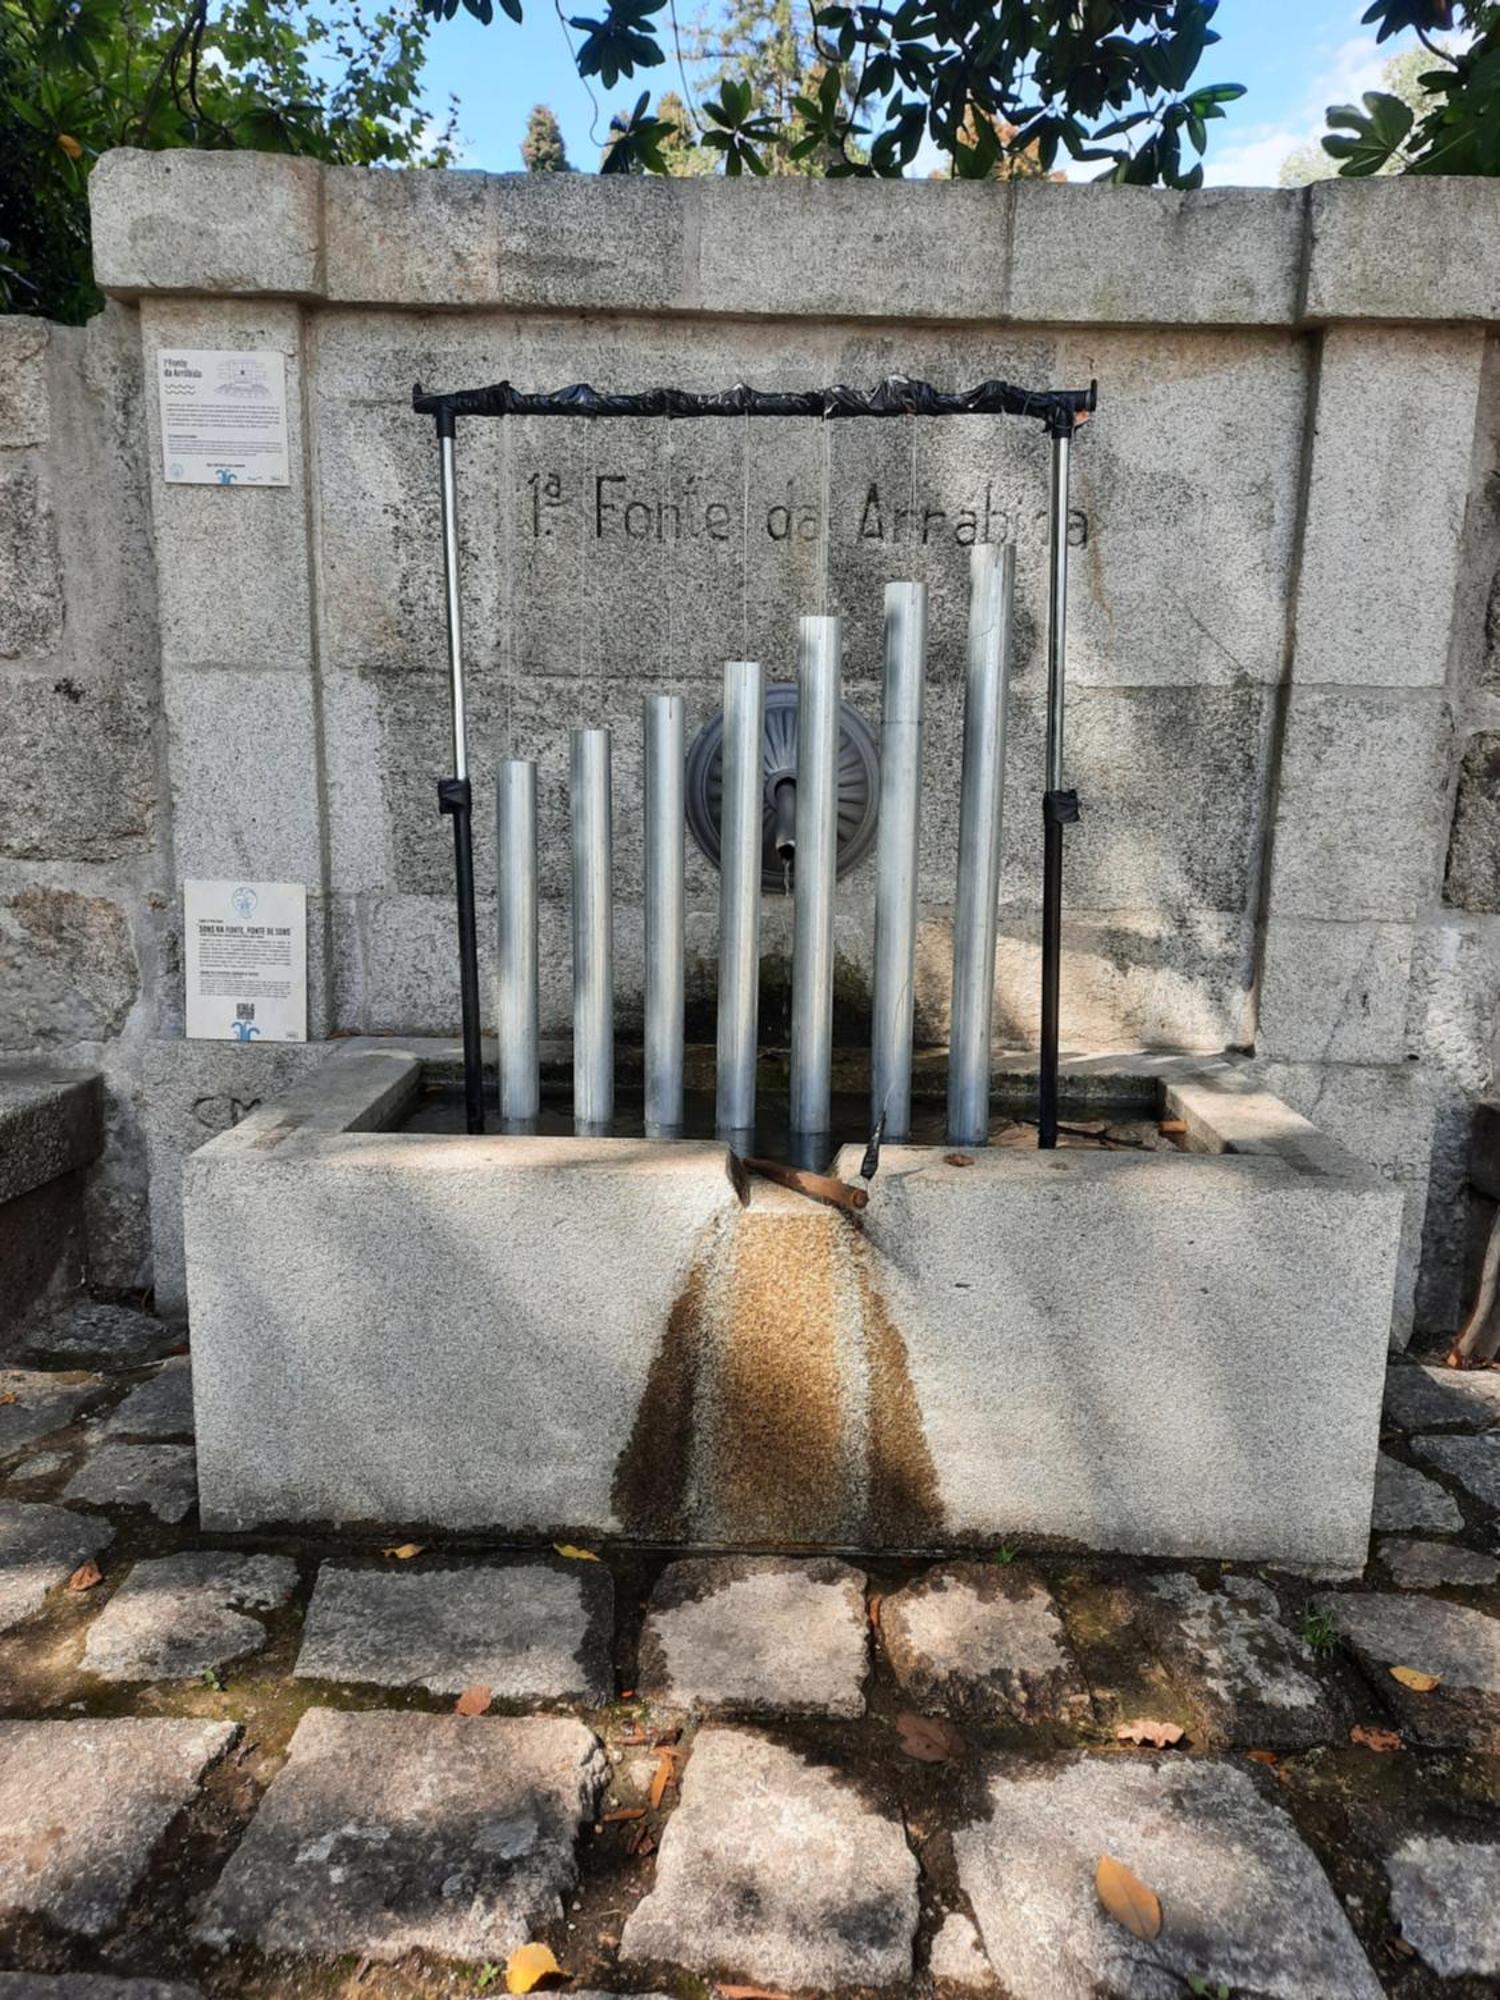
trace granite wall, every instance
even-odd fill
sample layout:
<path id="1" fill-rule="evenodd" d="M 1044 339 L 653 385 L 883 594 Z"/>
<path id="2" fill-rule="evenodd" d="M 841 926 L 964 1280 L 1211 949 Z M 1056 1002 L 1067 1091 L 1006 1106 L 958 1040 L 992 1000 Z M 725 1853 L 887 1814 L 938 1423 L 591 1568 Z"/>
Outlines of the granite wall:
<path id="1" fill-rule="evenodd" d="M 994 375 L 1045 386 L 1100 379 L 1100 410 L 1075 450 L 1068 772 L 1085 805 L 1068 857 L 1063 1036 L 1072 1047 L 1253 1048 L 1273 1088 L 1409 1190 L 1399 1321 L 1439 1327 L 1454 1322 L 1470 1213 L 1460 1190 L 1470 1104 L 1493 1083 L 1500 924 L 1500 643 L 1495 324 L 1500 318 L 1500 187 L 1406 181 L 1192 195 L 1072 186 L 696 182 L 369 172 L 253 155 L 116 153 L 93 176 L 96 265 L 110 308 L 83 333 L 5 325 L 2 571 L 12 566 L 0 696 L 21 714 L 0 755 L 0 950 L 15 960 L 0 1040 L 103 1052 L 113 1088 L 115 1263 L 143 1268 L 141 1131 L 146 1131 L 159 1296 L 180 1301 L 179 1158 L 346 1032 L 450 1033 L 457 1023 L 449 838 L 434 792 L 449 763 L 433 429 L 410 412 L 411 385 L 813 385 L 907 372 L 954 386 Z M 1015 542 L 1018 583 L 996 1037 L 1023 1044 L 1036 1034 L 1047 445 L 1038 427 L 981 418 L 937 422 L 475 423 L 458 443 L 487 1012 L 493 903 L 493 759 L 523 753 L 541 762 L 544 1027 L 568 1024 L 566 738 L 574 723 L 614 727 L 619 1022 L 630 1033 L 641 1011 L 640 696 L 681 690 L 693 730 L 716 708 L 722 659 L 748 654 L 788 678 L 800 612 L 844 616 L 846 694 L 877 723 L 882 584 L 920 576 L 933 592 L 918 1034 L 945 1036 L 968 546 L 978 538 Z M 310 1049 L 249 1049 L 181 1040 L 180 880 L 239 873 L 306 881 L 312 930 Z M 278 348 L 292 389 L 292 486 L 254 491 L 166 485 L 147 371 L 159 346 Z M 852 1019 L 867 1000 L 874 870 L 867 862 L 841 889 L 838 987 Z M 716 876 L 689 850 L 690 1004 L 706 1019 L 715 982 Z M 779 1020 L 791 912 L 767 899 L 767 1026 Z"/>

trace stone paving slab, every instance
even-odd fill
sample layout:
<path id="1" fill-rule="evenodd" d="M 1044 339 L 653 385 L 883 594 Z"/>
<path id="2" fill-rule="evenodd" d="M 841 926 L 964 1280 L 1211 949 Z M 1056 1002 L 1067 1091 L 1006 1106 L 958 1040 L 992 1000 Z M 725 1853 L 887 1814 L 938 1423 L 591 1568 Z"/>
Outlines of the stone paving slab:
<path id="1" fill-rule="evenodd" d="M 108 1439 L 95 1446 L 63 1490 L 63 1499 L 97 1505 L 146 1510 L 169 1525 L 182 1521 L 196 1502 L 195 1456 L 192 1446 L 173 1444 L 135 1444 Z"/>
<path id="2" fill-rule="evenodd" d="M 312 1709 L 299 1721 L 284 1764 L 208 1899 L 197 1934 L 214 1947 L 244 1941 L 262 1950 L 330 1959 L 348 1953 L 389 1961 L 415 1949 L 468 1961 L 499 1961 L 558 1917 L 578 1878 L 573 1846 L 581 1823 L 592 1815 L 608 1766 L 597 1740 L 582 1723 L 568 1718 L 504 1718 Z"/>
<path id="3" fill-rule="evenodd" d="M 69 1371 L 62 1373 L 11 1367 L 0 1369 L 0 1459 L 67 1424 L 83 1406 L 100 1394 L 107 1385 L 100 1376 Z"/>
<path id="4" fill-rule="evenodd" d="M 999 1968 L 1011 2000 L 1179 2000 L 1195 1976 L 1268 2000 L 1381 2000 L 1381 1989 L 1325 1876 L 1284 1812 L 1263 1797 L 1246 1771 L 1215 1760 L 1163 1761 L 1110 1756 L 1042 1767 L 1017 1763 L 999 1766 L 985 1787 L 992 1816 L 961 1830 L 954 1838 L 960 1881 L 976 1914 L 989 1963 Z M 1102 1910 L 1093 1884 L 1097 1862 L 1106 1853 L 1126 1865 L 1161 1898 L 1164 1923 L 1151 1943 L 1138 1942 Z"/>
<path id="5" fill-rule="evenodd" d="M 201 1990 L 195 1985 L 144 1978 L 119 1978 L 108 1975 L 0 1972 L 0 2000 L 201 2000 Z"/>
<path id="6" fill-rule="evenodd" d="M 698 1733 L 682 1779 L 681 1799 L 662 1836 L 653 1889 L 626 1921 L 619 1952 L 625 1962 L 668 1962 L 700 1976 L 715 1975 L 788 1989 L 902 1985 L 909 1983 L 918 1908 L 918 1868 L 899 1822 L 882 1814 L 842 1775 L 748 1731 L 710 1725 Z"/>
<path id="7" fill-rule="evenodd" d="M 1412 1449 L 1440 1472 L 1455 1480 L 1487 1507 L 1500 1510 L 1500 1435 L 1488 1434 L 1475 1436 L 1417 1437 L 1412 1440 Z"/>
<path id="8" fill-rule="evenodd" d="M 1134 1593 L 1142 1609 L 1142 1623 L 1163 1666 L 1187 1688 L 1216 1738 L 1231 1744 L 1312 1745 L 1337 1733 L 1330 1693 L 1316 1675 L 1314 1654 L 1282 1620 L 1279 1601 L 1271 1588 L 1257 1578 L 1226 1574 L 1215 1589 L 1205 1588 L 1188 1572 L 1174 1572 L 1146 1579 Z"/>
<path id="9" fill-rule="evenodd" d="M 1384 1594 L 1330 1594 L 1317 1600 L 1338 1634 L 1373 1673 L 1383 1695 L 1403 1716 L 1403 1730 L 1415 1739 L 1432 1745 L 1500 1749 L 1500 1621 L 1475 1609 L 1428 1596 L 1412 1597 Z M 1424 1694 L 1406 1690 L 1388 1671 L 1398 1665 L 1438 1676 L 1441 1686 Z"/>
<path id="10" fill-rule="evenodd" d="M 1464 1526 L 1463 1514 L 1455 1499 L 1436 1480 L 1382 1452 L 1377 1461 L 1372 1525 L 1376 1531 L 1426 1530 L 1440 1532 L 1461 1532 Z"/>
<path id="11" fill-rule="evenodd" d="M 653 1591 L 640 1641 L 637 1687 L 643 1695 L 673 1708 L 706 1712 L 812 1714 L 855 1718 L 864 1712 L 863 1686 L 868 1667 L 868 1622 L 862 1573 L 835 1559 L 729 1556 L 683 1560 L 667 1566 Z"/>
<path id="12" fill-rule="evenodd" d="M 1500 1578 L 1500 1560 L 1451 1542 L 1385 1537 L 1379 1544 L 1379 1560 L 1397 1585 L 1403 1589 L 1428 1590 L 1445 1586 L 1488 1588 Z"/>
<path id="13" fill-rule="evenodd" d="M 48 1590 L 65 1581 L 79 1563 L 98 1554 L 113 1538 L 114 1531 L 109 1523 L 48 1504 L 0 1500 L 0 1631 L 6 1630 L 39 1609 Z"/>
<path id="14" fill-rule="evenodd" d="M 570 1564 L 565 1570 L 546 1564 L 477 1565 L 432 1571 L 353 1568 L 326 1562 L 319 1572 L 294 1673 L 298 1678 L 353 1681 L 393 1687 L 420 1686 L 438 1694 L 458 1694 L 471 1685 L 486 1685 L 497 1699 L 607 1701 L 614 1694 L 610 1655 L 613 1608 L 612 1580 L 604 1564 Z"/>
<path id="15" fill-rule="evenodd" d="M 1500 1975 L 1500 1845 L 1420 1836 L 1407 1839 L 1385 1862 L 1391 1886 L 1391 1912 L 1404 1937 L 1433 1971 L 1446 1978 Z"/>
<path id="16" fill-rule="evenodd" d="M 89 1629 L 82 1658 L 83 1669 L 111 1681 L 197 1678 L 205 1671 L 259 1650 L 267 1640 L 266 1626 L 245 1611 L 277 1609 L 289 1599 L 298 1578 L 294 1560 L 278 1556 L 192 1551 L 137 1563 Z"/>
<path id="17" fill-rule="evenodd" d="M 71 1463 L 71 1455 L 65 1452 L 51 1451 L 40 1451 L 21 1459 L 8 1474 L 5 1483 L 11 1485 L 26 1484 L 50 1477 Z"/>
<path id="18" fill-rule="evenodd" d="M 133 1388 L 102 1426 L 107 1436 L 170 1437 L 192 1437 L 194 1425 L 193 1416 L 191 1365 L 188 1355 L 168 1358 L 153 1377 Z"/>
<path id="19" fill-rule="evenodd" d="M 27 1335 L 27 1352 L 59 1362 L 83 1360 L 120 1368 L 136 1367 L 154 1359 L 181 1339 L 180 1333 L 147 1313 L 119 1304 L 82 1300 L 42 1319 Z"/>
<path id="20" fill-rule="evenodd" d="M 1500 1420 L 1500 1369 L 1461 1370 L 1421 1365 L 1392 1366 L 1387 1375 L 1384 1407 L 1387 1419 L 1405 1431 L 1450 1428 L 1482 1430 Z"/>
<path id="21" fill-rule="evenodd" d="M 1033 1571 L 1021 1566 L 959 1561 L 937 1567 L 880 1602 L 880 1636 L 897 1679 L 919 1705 L 945 1706 L 991 1719 L 1078 1724 L 1091 1718 L 1089 1695 L 1066 1639 L 1063 1623 L 1050 1590 Z"/>
<path id="22" fill-rule="evenodd" d="M 998 1983 L 986 1957 L 976 1927 L 970 1919 L 958 1911 L 947 1915 L 932 1942 L 929 1967 L 932 1978 L 968 1989 L 995 1989 Z"/>
<path id="23" fill-rule="evenodd" d="M 0 1914 L 33 1913 L 67 1930 L 98 1936 L 114 1926 L 167 1826 L 194 1795 L 202 1775 L 239 1733 L 232 1722 L 120 1718 L 103 1720 L 0 1722 Z"/>

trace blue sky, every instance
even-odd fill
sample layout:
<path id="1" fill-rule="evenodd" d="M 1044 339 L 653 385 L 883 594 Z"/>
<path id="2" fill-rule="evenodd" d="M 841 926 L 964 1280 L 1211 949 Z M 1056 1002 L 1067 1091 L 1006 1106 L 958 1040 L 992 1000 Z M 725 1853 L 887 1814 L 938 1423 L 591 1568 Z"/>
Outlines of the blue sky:
<path id="1" fill-rule="evenodd" d="M 1222 0 L 1217 21 L 1223 40 L 1204 60 L 1202 81 L 1238 81 L 1248 92 L 1214 130 L 1205 175 L 1212 184 L 1273 185 L 1285 154 L 1322 131 L 1322 108 L 1376 86 L 1383 61 L 1404 44 L 1393 39 L 1377 55 L 1372 32 L 1359 25 L 1367 0 Z M 488 30 L 463 13 L 433 30 L 428 67 L 429 96 L 435 103 L 452 91 L 458 95 L 465 164 L 496 171 L 520 169 L 519 145 L 528 111 L 539 100 L 551 105 L 561 122 L 570 156 L 579 167 L 593 165 L 611 112 L 632 102 L 643 84 L 623 85 L 607 97 L 600 93 L 597 115 L 570 62 L 553 0 L 526 0 L 526 21 L 518 28 L 499 13 Z M 671 65 L 647 78 L 657 91 L 676 81 Z M 563 13 L 594 11 L 587 0 L 562 0 Z M 682 18 L 694 18 L 693 0 L 680 0 Z"/>

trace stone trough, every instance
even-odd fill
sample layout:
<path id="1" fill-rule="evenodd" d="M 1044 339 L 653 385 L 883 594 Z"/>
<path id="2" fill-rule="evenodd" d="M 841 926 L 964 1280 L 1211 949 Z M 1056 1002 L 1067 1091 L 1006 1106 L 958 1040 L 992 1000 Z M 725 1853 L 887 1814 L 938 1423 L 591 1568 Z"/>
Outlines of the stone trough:
<path id="1" fill-rule="evenodd" d="M 1402 1195 L 1252 1081 L 1233 1058 L 1099 1057 L 1068 1066 L 1065 1105 L 1122 1106 L 1183 1122 L 1182 1151 L 887 1148 L 861 1220 L 758 1182 L 742 1205 L 721 1144 L 611 1138 L 473 1137 L 393 1129 L 425 1083 L 422 1052 L 353 1042 L 305 1083 L 206 1145 L 188 1161 L 184 1195 L 202 1515 L 213 1530 L 292 1522 L 494 1531 L 519 1538 L 601 1536 L 705 1546 L 927 1549 L 1013 1543 L 1277 1562 L 1337 1575 L 1365 1562 Z M 1020 1070 L 995 1085 L 1025 1090 Z M 858 1173 L 857 1147 L 836 1168 Z"/>

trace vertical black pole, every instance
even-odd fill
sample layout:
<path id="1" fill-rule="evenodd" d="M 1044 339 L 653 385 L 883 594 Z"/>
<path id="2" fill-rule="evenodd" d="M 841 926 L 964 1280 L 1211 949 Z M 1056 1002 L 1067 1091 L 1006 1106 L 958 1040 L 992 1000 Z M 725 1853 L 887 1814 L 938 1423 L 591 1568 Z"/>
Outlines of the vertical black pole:
<path id="1" fill-rule="evenodd" d="M 1063 827 L 1080 817 L 1076 792 L 1063 789 L 1063 737 L 1065 694 L 1065 647 L 1070 458 L 1076 419 L 1069 411 L 1053 418 L 1049 545 L 1048 684 L 1046 786 L 1043 800 L 1044 856 L 1040 1056 L 1038 1119 L 1040 1148 L 1051 1149 L 1057 1144 Z"/>
<path id="2" fill-rule="evenodd" d="M 469 1134 L 483 1133 L 484 1119 L 476 922 L 472 846 L 472 797 L 467 767 L 455 466 L 455 424 L 452 411 L 440 407 L 437 417 L 447 636 L 453 735 L 453 776 L 439 780 L 439 810 L 453 818 L 466 1121 Z"/>

